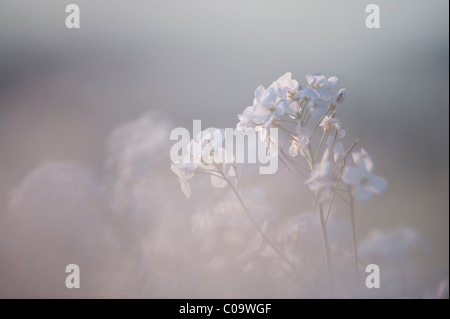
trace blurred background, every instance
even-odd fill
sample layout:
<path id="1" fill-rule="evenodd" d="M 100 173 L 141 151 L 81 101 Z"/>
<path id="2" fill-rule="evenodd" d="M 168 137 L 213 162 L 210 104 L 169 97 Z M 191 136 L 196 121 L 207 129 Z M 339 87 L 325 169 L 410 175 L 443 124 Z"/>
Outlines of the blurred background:
<path id="1" fill-rule="evenodd" d="M 365 7 L 374 1 L 175 1 L 171 0 L 137 1 L 76 0 L 81 12 L 81 29 L 66 29 L 66 7 L 71 1 L 0 1 L 0 297 L 315 297 L 281 279 L 270 267 L 255 267 L 239 250 L 250 231 L 232 218 L 240 209 L 227 190 L 212 189 L 206 178 L 195 178 L 191 199 L 185 199 L 169 166 L 170 130 L 180 126 L 192 129 L 192 119 L 202 119 L 202 127 L 234 127 L 242 110 L 252 103 L 254 89 L 261 84 L 267 86 L 287 71 L 304 86 L 306 73 L 319 72 L 340 77 L 339 86 L 347 88 L 347 97 L 339 116 L 347 132 L 347 146 L 357 137 L 375 161 L 375 173 L 385 177 L 390 185 L 385 193 L 357 206 L 357 231 L 362 253 L 381 264 L 391 257 L 406 254 L 402 260 L 386 266 L 391 273 L 382 279 L 382 288 L 367 297 L 437 297 L 448 284 L 449 233 L 449 28 L 448 1 L 375 1 L 381 8 L 381 29 L 367 29 Z M 289 218 L 303 211 L 303 218 L 313 207 L 307 193 L 282 169 L 276 176 L 259 176 L 250 169 L 241 182 L 255 212 Z M 81 289 L 67 289 L 64 284 L 66 264 L 77 263 L 81 270 Z M 215 240 L 207 225 L 221 228 L 223 236 Z M 346 210 L 337 208 L 336 216 L 348 221 Z"/>

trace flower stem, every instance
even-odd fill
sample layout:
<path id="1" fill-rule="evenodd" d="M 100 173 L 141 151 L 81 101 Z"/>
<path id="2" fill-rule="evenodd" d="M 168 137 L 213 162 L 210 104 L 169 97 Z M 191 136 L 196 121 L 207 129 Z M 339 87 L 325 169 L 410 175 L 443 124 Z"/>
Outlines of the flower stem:
<path id="1" fill-rule="evenodd" d="M 311 138 L 313 136 L 316 131 L 319 127 L 326 115 L 327 116 L 329 112 L 329 111 L 328 109 L 324 115 L 322 115 L 322 116 L 317 123 L 313 130 L 311 134 Z"/>
<path id="2" fill-rule="evenodd" d="M 287 258 L 281 250 L 268 238 L 253 218 L 250 213 L 238 192 L 232 183 L 228 179 L 224 174 L 223 176 L 235 194 L 244 210 L 245 213 L 257 231 L 268 245 L 277 252 L 277 253 L 288 265 L 297 276 L 297 277 L 301 283 L 305 284 L 311 289 L 313 288 L 309 284 L 298 271 L 291 261 Z"/>
<path id="3" fill-rule="evenodd" d="M 353 196 L 351 192 L 351 188 L 349 188 L 350 207 L 351 217 L 352 242 L 353 250 L 353 257 L 355 276 L 355 281 L 356 293 L 360 292 L 359 291 L 358 284 L 359 280 L 358 267 L 357 243 L 356 230 L 355 226 L 355 222 L 354 205 Z"/>
<path id="4" fill-rule="evenodd" d="M 332 204 L 334 200 L 335 196 L 337 193 L 338 187 L 340 182 L 342 178 L 343 171 L 345 167 L 345 161 L 344 159 L 344 164 L 339 176 L 339 177 L 336 182 L 334 190 L 332 195 L 325 220 L 325 224 L 327 224 L 330 213 L 331 212 Z M 349 204 L 350 206 L 350 203 Z"/>
<path id="5" fill-rule="evenodd" d="M 333 294 L 334 292 L 334 281 L 333 277 L 332 264 L 330 251 L 328 238 L 325 221 L 324 219 L 322 206 L 320 203 L 318 206 L 318 212 L 320 224 L 322 238 L 325 257 L 326 261 L 327 269 L 327 275 L 329 288 L 331 293 Z"/>
<path id="6" fill-rule="evenodd" d="M 324 131 L 320 140 L 316 153 L 314 157 L 313 163 L 315 163 L 317 159 L 319 153 L 325 137 L 327 133 L 328 132 Z"/>
<path id="7" fill-rule="evenodd" d="M 333 169 L 331 173 L 334 174 L 334 173 L 341 163 L 341 162 L 345 160 L 350 153 L 359 141 L 357 138 L 355 141 L 347 151 L 342 158 L 340 158 Z"/>

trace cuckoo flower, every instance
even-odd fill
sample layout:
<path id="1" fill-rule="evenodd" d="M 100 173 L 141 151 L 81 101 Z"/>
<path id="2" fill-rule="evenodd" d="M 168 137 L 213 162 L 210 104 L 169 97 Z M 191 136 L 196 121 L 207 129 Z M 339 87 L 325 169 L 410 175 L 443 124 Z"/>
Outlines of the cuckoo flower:
<path id="1" fill-rule="evenodd" d="M 373 163 L 369 156 L 365 150 L 361 150 L 361 152 L 356 152 L 352 154 L 353 159 L 357 167 L 350 166 L 345 168 L 342 178 L 344 182 L 353 188 L 355 192 L 355 197 L 360 201 L 366 201 L 374 194 L 380 194 L 386 188 L 387 184 L 386 180 L 383 178 L 372 174 L 373 168 Z"/>

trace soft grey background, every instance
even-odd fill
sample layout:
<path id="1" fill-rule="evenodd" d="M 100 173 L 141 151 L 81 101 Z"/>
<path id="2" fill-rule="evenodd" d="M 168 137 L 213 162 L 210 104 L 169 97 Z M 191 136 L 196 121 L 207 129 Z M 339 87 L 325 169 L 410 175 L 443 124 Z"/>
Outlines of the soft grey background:
<path id="1" fill-rule="evenodd" d="M 65 7 L 70 1 L 0 1 L 0 205 L 2 241 L 0 248 L 0 281 L 9 283 L 0 287 L 0 296 L 45 296 L 53 294 L 26 289 L 27 275 L 46 247 L 35 247 L 21 259 L 13 259 L 29 248 L 21 233 L 34 231 L 15 227 L 7 207 L 9 191 L 19 186 L 26 175 L 47 160 L 76 161 L 97 175 L 101 175 L 105 160 L 105 140 L 115 127 L 136 119 L 148 111 L 159 110 L 172 121 L 169 128 L 180 126 L 191 128 L 192 119 L 201 119 L 204 127 L 233 127 L 237 120 L 236 115 L 252 102 L 254 89 L 260 84 L 267 85 L 289 70 L 303 84 L 305 73 L 318 71 L 340 77 L 340 86 L 347 88 L 347 98 L 340 115 L 350 140 L 358 138 L 374 159 L 377 173 L 387 178 L 389 185 L 387 192 L 358 207 L 358 234 L 362 237 L 373 228 L 388 230 L 404 225 L 412 227 L 433 241 L 432 266 L 441 265 L 448 277 L 449 227 L 448 211 L 449 141 L 449 66 L 448 1 L 374 1 L 381 7 L 381 28 L 368 30 L 365 25 L 367 1 L 141 1 L 76 1 L 81 10 L 81 30 L 68 30 L 65 26 Z M 42 283 L 53 274 L 44 267 L 35 273 Z M 172 179 L 168 163 L 157 170 Z M 168 199 L 171 193 L 179 199 L 179 189 L 171 187 Z M 43 226 L 50 233 L 55 232 L 53 226 Z M 72 263 L 61 259 L 61 264 Z"/>

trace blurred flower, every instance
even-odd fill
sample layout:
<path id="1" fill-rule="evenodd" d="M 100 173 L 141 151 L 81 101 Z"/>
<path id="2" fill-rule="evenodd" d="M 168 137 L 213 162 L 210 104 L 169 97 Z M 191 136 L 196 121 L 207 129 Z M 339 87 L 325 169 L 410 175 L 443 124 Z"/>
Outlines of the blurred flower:
<path id="1" fill-rule="evenodd" d="M 366 201 L 374 194 L 380 194 L 387 186 L 387 181 L 383 178 L 372 174 L 373 167 L 373 163 L 367 153 L 363 150 L 352 154 L 356 167 L 349 166 L 345 168 L 342 177 L 343 181 L 354 188 L 355 192 L 355 197 L 360 201 Z"/>
<path id="2" fill-rule="evenodd" d="M 244 109 L 244 110 L 242 114 L 238 114 L 238 117 L 239 121 L 237 124 L 237 129 L 244 131 L 249 128 L 253 128 L 254 129 L 257 125 L 255 118 L 254 111 L 255 107 L 253 106 L 249 106 Z"/>
<path id="3" fill-rule="evenodd" d="M 406 268 L 411 265 L 413 252 L 427 253 L 431 253 L 433 249 L 432 241 L 428 238 L 423 236 L 415 229 L 407 226 L 403 226 L 390 232 L 372 231 L 360 246 L 359 251 L 361 258 L 365 260 L 370 260 L 375 263 L 388 263 L 400 266 Z"/>
<path id="4" fill-rule="evenodd" d="M 259 86 L 255 91 L 254 107 L 253 114 L 255 122 L 262 125 L 266 127 L 270 126 L 275 116 L 279 116 L 283 115 L 286 111 L 286 105 L 281 102 L 281 100 L 277 100 L 277 95 L 275 89 L 271 87 L 266 90 L 263 86 Z"/>
<path id="5" fill-rule="evenodd" d="M 183 194 L 188 198 L 190 197 L 191 193 L 189 184 L 189 180 L 194 177 L 195 173 L 195 169 L 199 166 L 197 164 L 190 162 L 192 163 L 186 163 L 182 162 L 180 163 L 173 163 L 171 166 L 172 171 L 178 176 L 178 179 L 180 183 Z"/>
<path id="6" fill-rule="evenodd" d="M 345 131 L 346 130 L 342 129 L 341 124 L 339 119 L 335 118 L 335 114 L 334 114 L 330 116 L 325 116 L 319 125 L 323 128 L 324 132 L 328 132 L 332 130 L 332 129 L 336 129 L 337 133 L 337 137 L 342 138 L 345 136 Z"/>
<path id="7" fill-rule="evenodd" d="M 280 100 L 279 102 L 282 109 L 284 109 L 285 113 L 292 114 L 299 112 L 299 96 L 297 95 L 301 92 L 301 87 L 299 83 L 295 80 L 291 78 L 292 76 L 290 72 L 288 72 L 281 76 L 277 81 L 273 82 L 270 88 L 274 88 Z"/>
<path id="8" fill-rule="evenodd" d="M 310 73 L 306 75 L 308 85 L 305 89 L 304 88 L 298 96 L 303 99 L 307 99 L 307 107 L 309 107 L 313 118 L 316 118 L 326 113 L 327 108 L 327 102 L 331 100 L 332 96 L 329 90 L 333 89 L 338 81 L 338 77 L 333 77 L 327 78 L 320 73 Z"/>
<path id="9" fill-rule="evenodd" d="M 371 158 L 367 152 L 363 149 L 362 148 L 360 152 L 354 152 L 353 151 L 352 156 L 354 163 L 357 163 L 362 162 L 368 171 L 372 172 L 374 167 L 373 162 Z"/>
<path id="10" fill-rule="evenodd" d="M 331 136 L 328 136 L 326 143 L 329 148 L 332 152 L 333 154 L 334 160 L 336 163 L 339 159 L 339 158 L 344 156 L 345 154 L 344 146 L 343 146 L 342 142 L 338 141 L 337 140 L 336 138 L 330 135 Z"/>
<path id="11" fill-rule="evenodd" d="M 299 152 L 304 158 L 306 155 L 306 151 L 308 146 L 310 142 L 310 137 L 312 133 L 310 129 L 307 127 L 302 126 L 301 121 L 299 121 L 296 129 L 297 135 L 298 136 L 291 141 L 291 145 L 289 149 L 289 154 L 293 157 L 297 156 Z"/>
<path id="12" fill-rule="evenodd" d="M 182 191 L 188 199 L 191 194 L 189 183 L 190 179 L 194 178 L 195 173 L 209 173 L 212 186 L 218 188 L 224 188 L 228 183 L 226 179 L 235 178 L 236 174 L 234 163 L 234 154 L 227 155 L 226 151 L 222 146 L 224 138 L 224 132 L 220 129 L 216 129 L 213 134 L 205 130 L 198 133 L 195 140 L 191 140 L 187 147 L 188 153 L 181 162 L 171 164 L 172 171 L 178 176 Z M 229 163 L 230 158 L 232 162 Z"/>
<path id="13" fill-rule="evenodd" d="M 338 105 L 344 102 L 345 98 L 346 90 L 345 88 L 341 88 L 336 94 L 333 99 L 333 105 L 337 106 Z"/>

